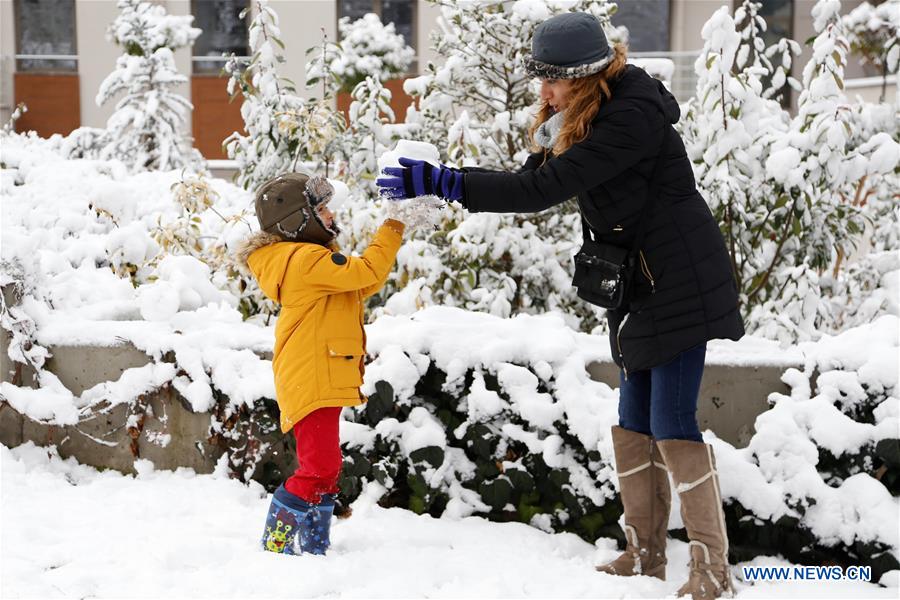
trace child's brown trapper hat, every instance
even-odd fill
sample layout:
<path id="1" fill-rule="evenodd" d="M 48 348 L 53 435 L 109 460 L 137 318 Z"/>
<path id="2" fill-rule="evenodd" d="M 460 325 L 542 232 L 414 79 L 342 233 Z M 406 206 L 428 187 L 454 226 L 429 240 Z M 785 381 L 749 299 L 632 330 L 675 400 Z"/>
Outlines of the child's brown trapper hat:
<path id="1" fill-rule="evenodd" d="M 327 227 L 318 216 L 316 208 L 329 202 L 334 192 L 332 185 L 324 177 L 312 177 L 299 173 L 287 173 L 265 182 L 258 190 L 255 201 L 256 213 L 262 231 L 278 236 L 285 241 L 294 242 L 310 242 L 326 246 L 331 243 L 338 233 L 338 226 Z"/>

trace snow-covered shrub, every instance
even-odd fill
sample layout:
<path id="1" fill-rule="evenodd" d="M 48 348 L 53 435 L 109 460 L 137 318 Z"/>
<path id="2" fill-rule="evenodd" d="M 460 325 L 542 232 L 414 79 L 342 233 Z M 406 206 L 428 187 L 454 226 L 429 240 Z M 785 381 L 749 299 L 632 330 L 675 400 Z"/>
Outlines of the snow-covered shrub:
<path id="1" fill-rule="evenodd" d="M 731 258 L 749 328 L 789 341 L 814 338 L 843 320 L 838 306 L 830 305 L 818 281 L 828 268 L 837 280 L 844 276 L 844 260 L 862 243 L 866 222 L 865 199 L 874 195 L 873 204 L 883 211 L 882 199 L 890 197 L 900 150 L 895 108 L 864 103 L 850 104 L 841 91 L 848 46 L 834 2 L 819 2 L 813 10 L 817 35 L 813 43 L 813 56 L 804 69 L 798 115 L 792 118 L 776 100 L 785 80 L 795 88 L 799 85 L 785 75 L 798 45 L 786 39 L 766 49 L 761 38 L 762 24 L 757 3 L 745 0 L 734 16 L 744 26 L 739 32 L 726 6 L 716 12 L 703 29 L 704 49 L 694 66 L 699 76 L 696 96 L 689 101 L 680 127 L 701 189 L 720 223 Z M 776 67 L 769 59 L 779 52 L 783 63 Z"/>
<path id="2" fill-rule="evenodd" d="M 863 2 L 842 18 L 846 29 L 851 51 L 859 56 L 861 64 L 870 65 L 881 70 L 882 80 L 881 100 L 884 101 L 888 74 L 897 72 L 900 65 L 900 3 L 896 0 L 889 0 L 874 6 L 868 2 Z"/>
<path id="3" fill-rule="evenodd" d="M 211 241 L 201 215 L 205 213 L 215 215 L 228 227 L 236 227 L 244 230 L 248 236 L 254 231 L 252 212 L 247 208 L 226 217 L 215 209 L 220 196 L 211 185 L 210 181 L 201 175 L 183 177 L 171 187 L 174 200 L 183 210 L 175 219 L 163 214 L 158 215 L 156 225 L 152 232 L 152 237 L 159 245 L 161 251 L 151 264 L 158 272 L 160 263 L 166 256 L 181 255 L 191 256 L 208 267 L 208 273 L 199 275 L 205 279 L 209 279 L 216 288 L 226 290 L 239 301 L 238 308 L 245 319 L 257 314 L 276 315 L 279 307 L 262 293 L 255 278 L 239 269 L 234 261 L 226 239 L 219 237 Z M 151 275 L 147 281 L 153 281 L 157 278 Z"/>
<path id="4" fill-rule="evenodd" d="M 760 548 L 772 548 L 771 553 L 805 564 L 859 564 L 872 566 L 874 582 L 885 572 L 900 568 L 900 529 L 898 525 L 900 486 L 900 400 L 898 382 L 898 334 L 900 323 L 896 316 L 888 316 L 813 344 L 801 345 L 807 357 L 804 370 L 788 369 L 781 379 L 792 388 L 790 394 L 772 393 L 769 398 L 772 408 L 758 417 L 748 448 L 737 450 L 723 442 L 714 441 L 734 560 L 746 560 L 759 554 Z"/>
<path id="5" fill-rule="evenodd" d="M 9 359 L 35 371 L 35 384 L 24 381 L 3 382 L 0 393 L 13 408 L 34 421 L 72 427 L 122 404 L 127 405 L 129 432 L 140 435 L 146 395 L 170 393 L 172 400 L 180 396 L 196 413 L 216 409 L 225 421 L 235 412 L 253 419 L 256 401 L 275 397 L 270 364 L 250 349 L 267 350 L 265 324 L 272 316 L 263 304 L 254 304 L 258 291 L 250 277 L 240 278 L 227 257 L 229 248 L 253 231 L 245 209 L 252 203 L 248 193 L 224 181 L 170 171 L 130 174 L 120 161 L 66 160 L 61 150 L 66 138 L 41 139 L 34 135 L 3 134 L 0 156 L 3 165 L 4 222 L 0 277 L 5 293 L 0 325 L 12 335 Z M 152 359 L 145 367 L 125 370 L 117 380 L 101 383 L 79 394 L 70 390 L 44 366 L 53 345 L 114 346 L 129 342 Z M 233 446 L 235 473 L 244 474 L 261 447 L 255 441 L 248 446 Z M 213 419 L 211 435 L 226 427 Z"/>
<path id="6" fill-rule="evenodd" d="M 620 537 L 616 523 L 621 510 L 615 496 L 609 426 L 616 422 L 616 392 L 584 378 L 584 360 L 605 351 L 602 340 L 566 331 L 558 317 L 522 315 L 504 320 L 454 309 L 432 308 L 411 317 L 382 317 L 368 327 L 371 361 L 366 378 L 367 405 L 345 410 L 342 431 L 345 465 L 341 483 L 344 504 L 369 487 L 383 504 L 453 518 L 479 514 L 498 520 L 517 520 L 553 531 L 573 531 L 592 542 L 600 535 Z M 771 394 L 772 409 L 759 416 L 748 448 L 737 449 L 707 433 L 716 452 L 733 562 L 776 553 L 801 564 L 871 565 L 875 579 L 899 566 L 900 451 L 897 359 L 900 325 L 896 316 L 887 316 L 837 335 L 801 345 L 804 369 L 788 369 L 782 378 L 792 392 Z M 541 338 L 549 350 L 536 348 L 527 340 Z"/>
<path id="7" fill-rule="evenodd" d="M 462 208 L 451 203 L 442 210 L 439 229 L 406 241 L 398 254 L 396 266 L 383 289 L 369 301 L 373 317 L 383 314 L 409 314 L 417 309 L 433 305 L 454 306 L 504 317 L 522 313 L 537 314 L 551 310 L 561 311 L 571 326 L 589 331 L 606 325 L 598 319 L 602 312 L 577 298 L 571 283 L 571 261 L 580 243 L 580 218 L 569 204 L 553 208 L 536 217 L 525 216 L 515 217 L 490 213 L 468 214 Z M 346 226 L 342 241 L 344 246 L 359 251 L 364 250 L 383 215 L 380 205 L 356 196 L 339 215 Z"/>
<path id="8" fill-rule="evenodd" d="M 428 62 L 421 77 L 409 79 L 404 83 L 404 92 L 419 100 L 417 110 L 408 112 L 407 122 L 419 124 L 419 139 L 437 145 L 445 160 L 494 168 L 516 169 L 523 163 L 531 143 L 527 133 L 533 119 L 538 97 L 532 78 L 524 71 L 522 61 L 531 51 L 531 37 L 536 26 L 553 15 L 570 10 L 588 11 L 599 18 L 612 42 L 618 41 L 618 34 L 608 19 L 614 4 L 605 1 L 582 0 L 572 3 L 540 2 L 503 2 L 496 0 L 479 0 L 460 3 L 432 2 L 440 6 L 439 27 L 431 33 L 432 48 L 445 60 L 439 64 Z"/>
<path id="9" fill-rule="evenodd" d="M 39 372 L 50 355 L 47 349 L 39 344 L 36 339 L 37 327 L 33 319 L 21 305 L 26 300 L 26 296 L 33 296 L 34 292 L 29 286 L 21 263 L 14 258 L 8 259 L 4 257 L 0 261 L 0 314 L 0 327 L 4 330 L 3 335 L 8 335 L 8 350 L 5 362 L 12 361 L 16 366 L 12 369 L 14 373 L 11 383 L 15 385 L 23 385 L 22 368 L 27 367 L 34 373 Z"/>
<path id="10" fill-rule="evenodd" d="M 367 199 L 377 195 L 375 180 L 378 175 L 378 158 L 391 147 L 393 135 L 387 130 L 387 125 L 394 122 L 395 116 L 390 105 L 391 93 L 377 77 L 367 77 L 354 88 L 351 95 L 352 99 L 349 110 L 349 124 L 344 136 L 344 148 L 345 168 L 337 176 L 361 191 Z"/>
<path id="11" fill-rule="evenodd" d="M 611 476 L 608 430 L 615 418 L 615 399 L 608 388 L 585 377 L 584 355 L 603 351 L 604 341 L 568 330 L 558 315 L 522 316 L 507 320 L 445 308 L 431 308 L 417 319 L 384 316 L 368 328 L 369 349 L 376 357 L 367 368 L 366 389 L 370 401 L 360 407 L 346 410 L 342 431 L 346 463 L 341 482 L 343 501 L 353 500 L 365 485 L 380 485 L 381 503 L 458 519 L 477 512 L 498 520 L 517 520 L 551 530 L 575 531 L 591 541 L 599 535 L 619 536 L 617 520 L 621 513 Z M 553 350 L 548 354 L 536 344 L 522 347 L 538 335 Z"/>
<path id="12" fill-rule="evenodd" d="M 9 120 L 3 125 L 2 130 L 5 133 L 12 133 L 15 129 L 15 123 L 28 109 L 24 102 L 19 102 L 10 115 Z"/>
<path id="13" fill-rule="evenodd" d="M 336 44 L 325 43 L 324 47 L 307 66 L 307 86 L 313 86 L 324 79 L 326 85 L 333 85 L 336 91 L 350 92 L 368 77 L 375 78 L 382 82 L 405 74 L 415 57 L 415 51 L 405 43 L 403 36 L 396 33 L 394 23 L 384 25 L 377 14 L 370 13 L 352 22 L 349 16 L 341 18 L 338 23 L 340 42 Z"/>
<path id="14" fill-rule="evenodd" d="M 102 83 L 96 98 L 97 104 L 102 106 L 124 92 L 107 124 L 105 136 L 93 140 L 100 159 L 119 159 L 132 170 L 167 170 L 196 166 L 202 159 L 192 145 L 192 141 L 185 133 L 186 114 L 194 108 L 188 100 L 174 92 L 173 88 L 189 80 L 177 71 L 173 51 L 192 44 L 202 31 L 190 26 L 194 17 L 169 15 L 163 7 L 143 0 L 119 0 L 117 6 L 120 12 L 109 28 L 108 37 L 126 51 L 117 61 L 116 68 Z"/>
<path id="15" fill-rule="evenodd" d="M 244 188 L 253 191 L 265 181 L 282 173 L 295 171 L 301 161 L 314 160 L 327 164 L 333 159 L 338 136 L 345 126 L 344 118 L 331 107 L 329 98 L 308 101 L 297 95 L 294 83 L 278 74 L 278 63 L 285 61 L 279 50 L 283 47 L 277 15 L 266 0 L 255 0 L 256 12 L 249 28 L 250 63 L 245 63 L 233 54 L 224 69 L 230 76 L 227 89 L 229 94 L 243 96 L 241 111 L 247 135 L 235 132 L 223 142 L 228 157 L 237 161 L 238 168 L 237 181 Z"/>
<path id="16" fill-rule="evenodd" d="M 520 167 L 531 145 L 527 132 L 538 97 L 533 82 L 522 67 L 522 59 L 530 50 L 530 36 L 536 26 L 548 17 L 565 10 L 587 10 L 599 16 L 614 41 L 619 34 L 608 25 L 611 6 L 604 2 L 578 2 L 564 5 L 551 2 L 483 2 L 441 3 L 441 27 L 431 35 L 434 49 L 446 60 L 442 65 L 428 64 L 423 76 L 405 81 L 404 91 L 418 99 L 418 109 L 410 107 L 405 125 L 358 126 L 353 135 L 365 134 L 358 142 L 345 145 L 352 150 L 368 144 L 380 149 L 399 135 L 436 145 L 444 162 L 474 164 L 487 168 L 512 169 Z M 437 231 L 406 244 L 398 260 L 399 267 L 386 288 L 373 302 L 407 306 L 450 305 L 506 316 L 520 312 L 537 313 L 549 309 L 564 309 L 573 323 L 589 330 L 599 325 L 596 310 L 577 298 L 571 286 L 571 259 L 580 240 L 580 223 L 572 202 L 536 215 L 467 215 L 457 207 L 447 207 Z M 367 181 L 371 161 L 350 154 L 348 182 L 352 190 L 345 217 L 354 232 L 344 244 L 360 251 L 381 215 L 373 201 L 371 183 Z M 362 92 L 371 100 L 379 92 L 368 83 L 365 88 L 357 87 L 357 114 L 372 122 L 374 102 L 358 96 Z M 352 182 L 352 173 L 363 173 L 361 184 Z M 393 303 L 388 299 L 396 292 L 403 292 Z"/>

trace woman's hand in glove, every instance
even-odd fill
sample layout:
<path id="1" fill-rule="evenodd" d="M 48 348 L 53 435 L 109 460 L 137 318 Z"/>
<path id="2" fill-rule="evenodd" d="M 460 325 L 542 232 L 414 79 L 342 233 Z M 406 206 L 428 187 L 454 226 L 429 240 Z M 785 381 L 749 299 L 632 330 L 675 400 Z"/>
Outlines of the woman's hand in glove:
<path id="1" fill-rule="evenodd" d="M 464 181 L 464 172 L 444 165 L 435 166 L 425 161 L 401 157 L 399 161 L 400 167 L 387 167 L 383 170 L 383 174 L 388 176 L 377 179 L 376 183 L 381 196 L 392 199 L 400 199 L 431 195 L 435 195 L 450 201 L 459 201 L 463 199 Z"/>

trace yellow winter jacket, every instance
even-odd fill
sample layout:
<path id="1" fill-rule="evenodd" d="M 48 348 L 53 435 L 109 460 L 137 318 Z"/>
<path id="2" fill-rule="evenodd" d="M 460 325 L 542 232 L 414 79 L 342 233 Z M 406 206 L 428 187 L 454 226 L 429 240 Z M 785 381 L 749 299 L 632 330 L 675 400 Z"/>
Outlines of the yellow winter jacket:
<path id="1" fill-rule="evenodd" d="M 251 250 L 246 258 L 246 264 L 267 296 L 282 306 L 276 323 L 273 365 L 277 401 L 281 412 L 280 426 L 283 432 L 287 432 L 308 414 L 320 408 L 359 405 L 367 400 L 359 390 L 364 372 L 365 342 L 363 308 L 365 299 L 381 289 L 393 265 L 401 243 L 404 224 L 388 219 L 377 231 L 371 243 L 361 257 L 349 257 L 317 244 L 276 241 Z"/>

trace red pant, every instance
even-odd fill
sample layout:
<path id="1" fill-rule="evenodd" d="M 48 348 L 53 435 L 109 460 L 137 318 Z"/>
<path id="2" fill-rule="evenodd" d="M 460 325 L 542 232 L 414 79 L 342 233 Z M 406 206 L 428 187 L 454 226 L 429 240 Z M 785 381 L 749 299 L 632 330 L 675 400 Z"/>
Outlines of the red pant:
<path id="1" fill-rule="evenodd" d="M 327 407 L 316 410 L 305 417 L 293 427 L 296 444 L 298 467 L 294 474 L 286 480 L 285 487 L 288 492 L 312 504 L 319 504 L 321 495 L 338 492 L 337 482 L 342 468 L 342 459 L 339 436 L 340 407 Z"/>

